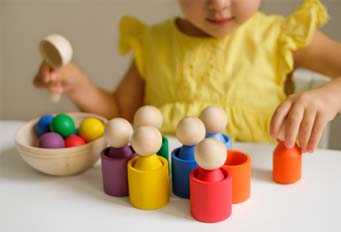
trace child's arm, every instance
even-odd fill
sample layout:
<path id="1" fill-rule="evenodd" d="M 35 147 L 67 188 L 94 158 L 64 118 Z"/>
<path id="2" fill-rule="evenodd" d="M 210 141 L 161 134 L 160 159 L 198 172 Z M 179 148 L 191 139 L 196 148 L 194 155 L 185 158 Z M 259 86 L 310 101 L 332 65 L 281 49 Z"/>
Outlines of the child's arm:
<path id="1" fill-rule="evenodd" d="M 115 91 L 113 93 L 102 89 L 93 84 L 89 79 L 78 67 L 73 64 L 70 64 L 60 69 L 53 71 L 49 70 L 47 65 L 43 64 L 34 80 L 34 85 L 37 87 L 48 88 L 54 92 L 65 92 L 70 99 L 80 110 L 97 114 L 104 116 L 110 119 L 114 117 L 123 117 L 132 120 L 135 112 L 143 103 L 144 89 L 144 83 L 133 61 L 127 72 Z"/>
<path id="2" fill-rule="evenodd" d="M 311 42 L 307 47 L 300 49 L 294 53 L 294 59 L 296 64 L 328 76 L 334 79 L 330 82 L 318 88 L 306 91 L 302 93 L 292 95 L 277 108 L 272 118 L 270 129 L 270 134 L 274 137 L 285 141 L 287 147 L 292 147 L 297 139 L 304 153 L 306 151 L 312 152 L 316 149 L 324 129 L 328 122 L 332 120 L 341 110 L 341 44 L 332 40 L 320 32 L 316 32 Z"/>

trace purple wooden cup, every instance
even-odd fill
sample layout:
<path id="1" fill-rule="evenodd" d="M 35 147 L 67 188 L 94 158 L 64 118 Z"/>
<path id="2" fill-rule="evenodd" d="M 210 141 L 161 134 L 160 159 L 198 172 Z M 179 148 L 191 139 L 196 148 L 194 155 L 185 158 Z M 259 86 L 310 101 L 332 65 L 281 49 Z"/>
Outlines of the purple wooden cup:
<path id="1" fill-rule="evenodd" d="M 101 152 L 101 157 L 103 184 L 104 192 L 112 196 L 128 196 L 129 194 L 128 188 L 127 171 L 127 164 L 130 159 L 135 156 L 135 152 L 130 146 L 126 146 L 121 148 L 108 147 Z"/>

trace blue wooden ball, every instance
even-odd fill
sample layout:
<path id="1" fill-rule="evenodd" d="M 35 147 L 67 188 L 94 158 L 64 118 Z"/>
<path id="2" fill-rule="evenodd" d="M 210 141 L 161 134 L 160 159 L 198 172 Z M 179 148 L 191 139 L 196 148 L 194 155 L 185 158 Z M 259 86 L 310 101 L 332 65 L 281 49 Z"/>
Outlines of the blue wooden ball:
<path id="1" fill-rule="evenodd" d="M 54 118 L 53 115 L 43 115 L 38 121 L 35 127 L 35 131 L 38 137 L 39 137 L 45 133 L 49 132 L 50 130 L 50 126 L 51 122 L 53 119 Z"/>

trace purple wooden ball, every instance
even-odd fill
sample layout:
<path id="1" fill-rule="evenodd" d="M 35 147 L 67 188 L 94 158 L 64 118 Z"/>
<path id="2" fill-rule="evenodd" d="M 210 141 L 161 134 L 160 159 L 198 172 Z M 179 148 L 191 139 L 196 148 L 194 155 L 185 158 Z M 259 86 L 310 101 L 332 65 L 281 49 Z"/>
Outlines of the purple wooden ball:
<path id="1" fill-rule="evenodd" d="M 37 145 L 41 148 L 64 148 L 65 146 L 63 137 L 61 136 L 57 133 L 53 132 L 49 132 L 42 135 L 39 140 L 39 145 Z"/>

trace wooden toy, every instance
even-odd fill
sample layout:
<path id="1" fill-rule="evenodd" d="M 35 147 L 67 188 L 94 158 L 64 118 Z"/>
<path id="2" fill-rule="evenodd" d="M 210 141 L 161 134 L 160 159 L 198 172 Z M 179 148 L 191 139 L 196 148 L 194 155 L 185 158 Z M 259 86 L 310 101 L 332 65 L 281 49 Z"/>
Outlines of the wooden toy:
<path id="1" fill-rule="evenodd" d="M 209 182 L 218 182 L 224 179 L 223 171 L 219 168 L 224 165 L 227 157 L 226 150 L 222 145 L 222 143 L 217 142 L 209 138 L 204 140 L 198 144 L 195 150 L 195 159 L 199 166 L 200 167 L 196 177 L 201 180 Z"/>
<path id="2" fill-rule="evenodd" d="M 158 108 L 155 107 L 150 105 L 144 105 L 137 110 L 134 116 L 134 127 L 145 126 L 150 126 L 155 127 L 158 129 L 160 129 L 162 125 L 163 121 L 163 117 L 161 113 Z"/>
<path id="3" fill-rule="evenodd" d="M 113 148 L 120 148 L 128 146 L 130 140 L 133 133 L 133 129 L 131 125 L 126 119 L 122 118 L 115 118 L 111 120 L 110 120 L 106 126 L 105 129 L 104 136 L 107 143 Z M 114 153 L 116 154 L 112 154 L 113 157 L 125 157 L 126 154 L 120 154 Z"/>
<path id="4" fill-rule="evenodd" d="M 36 133 L 38 137 L 39 137 L 45 133 L 49 132 L 50 130 L 50 123 L 51 123 L 53 119 L 53 115 L 43 115 L 39 120 L 36 125 L 35 128 Z"/>
<path id="5" fill-rule="evenodd" d="M 51 68 L 56 69 L 61 67 L 67 64 L 71 61 L 73 53 L 73 50 L 70 42 L 64 37 L 60 35 L 56 34 L 51 34 L 46 37 L 40 41 L 39 48 L 40 53 L 43 59 Z M 58 93 L 51 93 L 51 97 L 52 101 L 57 102 L 60 100 L 60 94 Z"/>
<path id="6" fill-rule="evenodd" d="M 85 140 L 81 137 L 76 135 L 72 135 L 70 136 L 65 139 L 65 147 L 71 147 L 80 146 L 86 144 Z"/>
<path id="7" fill-rule="evenodd" d="M 65 146 L 63 137 L 58 134 L 59 133 L 51 132 L 47 132 L 41 136 L 39 140 L 39 145 L 37 145 L 41 148 L 64 148 Z"/>
<path id="8" fill-rule="evenodd" d="M 153 106 L 149 105 L 145 105 L 145 106 L 140 107 L 136 112 L 134 116 L 134 126 L 135 128 L 141 126 L 150 126 L 155 127 L 158 129 L 160 129 L 162 125 L 163 121 L 163 117 L 159 109 Z M 168 161 L 169 160 L 168 156 L 169 150 L 168 141 L 167 137 L 163 136 L 162 137 L 162 143 L 161 147 L 157 152 L 157 154 L 163 157 Z"/>
<path id="9" fill-rule="evenodd" d="M 232 211 L 232 177 L 229 170 L 225 167 L 223 165 L 226 159 L 226 149 L 225 145 L 216 139 L 210 138 L 206 138 L 197 145 L 195 151 L 195 159 L 199 166 L 190 172 L 190 204 L 192 216 L 199 221 L 211 223 L 218 222 L 224 220 L 230 216 Z"/>
<path id="10" fill-rule="evenodd" d="M 74 134 L 75 128 L 75 124 L 73 120 L 69 115 L 65 114 L 61 113 L 63 114 L 59 114 L 54 117 L 51 123 L 51 130 L 58 133 L 65 138 L 73 134 Z"/>
<path id="11" fill-rule="evenodd" d="M 158 169 L 162 167 L 162 161 L 157 157 L 156 153 L 159 149 L 161 147 L 162 139 L 160 132 L 154 127 L 141 126 L 137 128 L 133 134 L 131 143 L 133 148 L 136 152 L 139 157 L 136 160 L 134 164 L 134 168 L 141 170 L 149 170 Z"/>
<path id="12" fill-rule="evenodd" d="M 201 120 L 197 118 L 193 117 L 187 117 L 183 119 L 182 119 L 177 126 L 176 131 L 176 136 L 177 138 L 183 145 L 180 150 L 178 156 L 183 159 L 194 159 L 194 151 L 195 145 L 205 138 L 205 126 Z M 187 149 L 192 149 L 193 147 L 193 152 L 186 152 Z"/>
<path id="13" fill-rule="evenodd" d="M 224 143 L 227 149 L 230 149 L 232 146 L 232 141 L 230 137 L 225 134 L 222 133 L 224 129 L 225 129 L 228 122 L 228 120 L 226 114 L 223 109 L 215 106 L 208 106 L 201 112 L 200 117 L 200 118 L 203 122 L 206 128 L 206 138 L 215 138 L 219 140 L 223 143 Z"/>
<path id="14" fill-rule="evenodd" d="M 81 137 L 87 142 L 93 141 L 94 140 L 102 136 L 104 132 L 104 125 L 101 121 L 96 118 L 85 118 L 81 123 L 78 129 L 78 132 Z"/>
<path id="15" fill-rule="evenodd" d="M 122 118 L 114 118 L 108 122 L 105 128 L 104 136 L 106 141 L 110 146 L 103 150 L 101 154 L 103 185 L 104 192 L 112 196 L 128 196 L 129 193 L 128 188 L 127 164 L 130 159 L 135 156 L 135 152 L 129 145 L 130 140 L 133 133 L 133 129 L 130 123 L 126 120 Z"/>
<path id="16" fill-rule="evenodd" d="M 131 140 L 131 144 L 137 155 L 128 162 L 128 175 L 129 195 L 130 203 L 135 207 L 141 209 L 157 209 L 162 207 L 168 203 L 169 199 L 169 192 L 168 161 L 164 158 L 155 154 L 160 149 L 162 141 L 162 137 L 157 128 L 148 126 L 140 126 L 135 129 Z"/>
<path id="17" fill-rule="evenodd" d="M 284 143 L 280 141 L 276 147 L 273 153 L 273 180 L 278 183 L 285 184 L 290 184 L 298 181 L 301 177 L 302 156 L 301 149 L 296 145 L 292 148 L 287 148 Z"/>
<path id="18" fill-rule="evenodd" d="M 204 139 L 205 135 L 205 127 L 203 123 L 200 119 L 193 117 L 186 117 L 179 122 L 176 129 L 176 136 L 179 141 L 184 145 L 175 149 L 174 149 L 171 155 L 172 161 L 171 163 L 172 167 L 172 185 L 174 194 L 180 197 L 185 198 L 190 198 L 189 185 L 189 175 L 192 170 L 198 166 L 194 158 L 194 153 L 195 147 L 200 141 Z"/>
<path id="19" fill-rule="evenodd" d="M 251 161 L 252 161 L 250 156 L 244 152 L 239 151 L 235 150 L 228 150 L 227 154 L 227 159 L 224 165 L 231 173 L 233 179 L 232 184 L 232 203 L 234 204 L 243 202 L 249 199 L 251 190 Z"/>
<path id="20" fill-rule="evenodd" d="M 50 175 L 61 176 L 75 175 L 92 167 L 96 163 L 99 158 L 101 151 L 105 148 L 106 144 L 103 137 L 89 143 L 80 146 L 68 148 L 50 149 L 40 148 L 35 146 L 38 139 L 34 128 L 39 118 L 36 118 L 26 123 L 17 130 L 15 141 L 17 150 L 23 159 L 33 168 L 39 171 Z M 104 123 L 108 122 L 105 118 L 97 115 L 86 113 L 76 112 L 78 113 L 67 113 L 73 120 L 78 127 L 80 122 L 89 117 L 95 117 Z"/>

